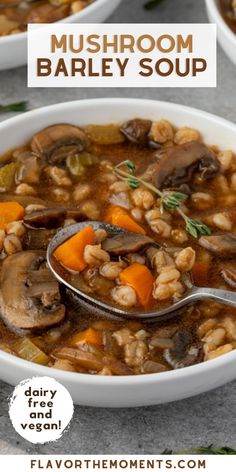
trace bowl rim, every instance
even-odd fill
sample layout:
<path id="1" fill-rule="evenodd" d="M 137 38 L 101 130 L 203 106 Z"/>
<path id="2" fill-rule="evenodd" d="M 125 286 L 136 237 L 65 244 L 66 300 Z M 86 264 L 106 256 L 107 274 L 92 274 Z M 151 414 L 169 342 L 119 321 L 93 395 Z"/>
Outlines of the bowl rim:
<path id="1" fill-rule="evenodd" d="M 68 23 L 73 23 L 74 20 L 76 20 L 75 23 L 79 20 L 84 18 L 88 13 L 92 13 L 99 9 L 99 8 L 104 6 L 107 3 L 113 0 L 95 0 L 94 2 L 82 10 L 72 15 L 70 15 L 66 17 L 61 20 L 54 22 L 55 24 Z M 1 44 L 12 43 L 15 41 L 23 40 L 27 39 L 28 31 L 17 33 L 10 35 L 8 35 L 0 37 L 0 46 L 1 48 Z"/>
<path id="2" fill-rule="evenodd" d="M 208 9 L 212 14 L 213 15 L 216 22 L 217 26 L 221 28 L 227 36 L 228 40 L 231 42 L 235 43 L 235 47 L 236 45 L 236 35 L 227 24 L 222 15 L 219 9 L 219 0 L 205 0 Z"/>
<path id="3" fill-rule="evenodd" d="M 63 371 L 31 362 L 17 357 L 11 354 L 0 350 L 0 362 L 6 364 L 13 368 L 19 368 L 19 371 L 24 371 L 27 379 L 27 375 L 50 376 L 62 381 L 67 381 L 73 384 L 82 384 L 92 386 L 111 386 L 115 385 L 124 386 L 142 385 L 156 383 L 168 383 L 176 380 L 181 381 L 188 377 L 194 378 L 206 372 L 215 372 L 224 367 L 230 364 L 234 364 L 236 360 L 236 349 L 217 358 L 210 360 L 191 366 L 165 372 L 149 374 L 141 374 L 126 376 L 102 376 L 73 372 Z M 64 109 L 79 109 L 80 106 L 93 108 L 96 107 L 113 105 L 119 103 L 129 107 L 138 103 L 146 107 L 148 112 L 149 107 L 164 107 L 168 113 L 178 111 L 198 117 L 204 118 L 212 123 L 224 126 L 236 134 L 236 124 L 226 119 L 202 110 L 172 102 L 134 98 L 111 98 L 95 98 L 78 100 L 53 104 L 35 109 L 18 116 L 12 117 L 0 122 L 0 134 L 12 126 L 22 123 L 26 120 L 30 119 L 35 120 L 40 116 L 47 115 L 47 113 L 52 111 L 56 113 L 58 109 L 62 113 Z"/>

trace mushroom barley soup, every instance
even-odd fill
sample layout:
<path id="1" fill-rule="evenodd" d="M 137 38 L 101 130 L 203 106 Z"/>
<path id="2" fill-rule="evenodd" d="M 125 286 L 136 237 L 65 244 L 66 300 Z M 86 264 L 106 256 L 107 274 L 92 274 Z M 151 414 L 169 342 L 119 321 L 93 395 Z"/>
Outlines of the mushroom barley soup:
<path id="1" fill-rule="evenodd" d="M 27 30 L 27 23 L 52 23 L 79 12 L 90 4 L 96 0 L 0 0 L 0 36 L 9 35 L 22 32 Z"/>
<path id="2" fill-rule="evenodd" d="M 236 0 L 220 0 L 220 6 L 221 12 L 225 20 L 228 25 L 232 30 L 232 31 L 236 33 Z"/>
<path id="3" fill-rule="evenodd" d="M 155 122 L 142 119 L 134 119 L 123 124 L 91 125 L 81 128 L 68 124 L 56 124 L 40 131 L 34 135 L 29 143 L 1 156 L 0 181 L 0 239 L 1 255 L 0 310 L 1 314 L 0 345 L 2 350 L 30 361 L 63 370 L 102 375 L 124 375 L 156 373 L 192 365 L 232 351 L 236 346 L 236 310 L 211 301 L 205 301 L 183 309 L 182 313 L 168 321 L 150 324 L 132 320 L 132 311 L 162 308 L 182 297 L 191 280 L 198 286 L 219 287 L 234 290 L 236 286 L 235 256 L 236 252 L 236 156 L 229 150 L 222 151 L 204 144 L 198 131 L 188 127 L 176 129 L 165 119 Z M 54 253 L 56 263 L 73 285 L 96 298 L 130 311 L 130 320 L 108 320 L 82 308 L 72 293 L 60 287 L 44 261 L 47 245 L 59 228 L 87 220 L 105 221 L 127 231 L 114 236 L 103 230 L 95 231 L 89 223 L 78 233 L 59 246 Z"/>

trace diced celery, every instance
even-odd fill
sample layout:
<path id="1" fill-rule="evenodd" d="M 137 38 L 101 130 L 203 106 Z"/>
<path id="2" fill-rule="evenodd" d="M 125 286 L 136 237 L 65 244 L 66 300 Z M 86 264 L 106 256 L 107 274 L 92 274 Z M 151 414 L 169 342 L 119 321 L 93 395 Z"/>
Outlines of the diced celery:
<path id="1" fill-rule="evenodd" d="M 67 167 L 68 167 L 71 174 L 78 177 L 83 175 L 85 171 L 85 168 L 83 164 L 81 163 L 80 156 L 79 154 L 75 154 L 77 155 L 68 156 L 66 161 Z"/>
<path id="2" fill-rule="evenodd" d="M 86 152 L 81 153 L 69 156 L 67 158 L 66 162 L 68 167 L 71 174 L 75 176 L 81 176 L 83 175 L 85 171 L 85 167 L 88 167 L 94 164 L 94 158 L 90 153 Z"/>
<path id="3" fill-rule="evenodd" d="M 89 166 L 93 165 L 94 161 L 93 157 L 90 153 L 84 152 L 80 154 L 79 155 L 81 164 L 87 167 L 88 166 Z"/>
<path id="4" fill-rule="evenodd" d="M 18 167 L 17 163 L 12 162 L 12 163 L 7 164 L 0 168 L 0 192 L 4 192 L 10 190 L 14 182 L 14 179 L 16 171 Z"/>
<path id="5" fill-rule="evenodd" d="M 108 125 L 89 125 L 85 127 L 85 131 L 93 143 L 100 145 L 105 145 L 118 144 L 124 142 L 125 138 L 120 131 L 119 126 L 112 124 Z"/>
<path id="6" fill-rule="evenodd" d="M 14 347 L 15 352 L 22 358 L 29 361 L 39 364 L 43 365 L 47 365 L 49 361 L 49 357 L 42 351 L 28 338 L 24 338 L 16 343 Z"/>

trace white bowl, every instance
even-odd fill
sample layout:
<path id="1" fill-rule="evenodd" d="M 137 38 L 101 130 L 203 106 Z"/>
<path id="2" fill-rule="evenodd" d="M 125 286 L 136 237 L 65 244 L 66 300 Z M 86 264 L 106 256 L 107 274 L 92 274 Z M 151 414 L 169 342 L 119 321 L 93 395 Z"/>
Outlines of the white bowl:
<path id="1" fill-rule="evenodd" d="M 219 0 L 205 0 L 206 2 L 207 11 L 210 22 L 217 24 L 217 34 L 218 40 L 222 48 L 231 61 L 236 65 L 236 35 L 230 28 L 225 21 L 220 11 L 219 4 Z"/>
<path id="2" fill-rule="evenodd" d="M 163 403 L 186 398 L 210 390 L 236 378 L 236 350 L 217 358 L 197 365 L 159 374 L 155 374 L 115 377 L 93 375 L 65 372 L 34 364 L 0 351 L 0 379 L 14 385 L 23 379 L 35 376 L 49 375 L 57 379 L 68 388 L 76 404 L 104 407 L 130 407 Z M 163 102 L 134 99 L 118 99 L 111 98 L 77 101 L 54 105 L 29 112 L 0 123 L 0 154 L 9 149 L 24 143 L 35 133 L 42 128 L 59 122 L 59 117 L 63 117 L 63 121 L 81 126 L 91 123 L 99 124 L 113 122 L 120 122 L 137 117 L 155 120 L 165 118 L 173 123 L 177 127 L 186 125 L 198 129 L 207 143 L 217 145 L 223 149 L 231 149 L 236 151 L 236 125 L 208 113 L 179 105 Z"/>
<path id="3" fill-rule="evenodd" d="M 0 70 L 5 70 L 25 65 L 27 61 L 27 31 L 22 33 L 0 37 Z M 67 17 L 56 23 L 100 23 L 106 20 L 113 12 L 122 0 L 96 0 L 96 1 L 81 11 L 73 15 Z"/>

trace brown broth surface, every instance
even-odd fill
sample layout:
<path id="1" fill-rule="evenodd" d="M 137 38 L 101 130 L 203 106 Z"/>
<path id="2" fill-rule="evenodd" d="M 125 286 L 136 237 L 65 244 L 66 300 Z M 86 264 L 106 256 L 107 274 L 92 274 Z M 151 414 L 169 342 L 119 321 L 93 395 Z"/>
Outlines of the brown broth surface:
<path id="1" fill-rule="evenodd" d="M 235 348 L 236 334 L 230 332 L 226 319 L 235 324 L 236 310 L 213 302 L 204 301 L 186 308 L 178 315 L 168 321 L 149 323 L 109 319 L 87 311 L 66 289 L 61 289 L 61 299 L 66 308 L 65 320 L 58 326 L 53 326 L 45 330 L 28 332 L 16 330 L 6 326 L 4 321 L 0 320 L 0 348 L 15 355 L 19 355 L 15 346 L 25 338 L 30 340 L 43 352 L 48 356 L 47 365 L 62 369 L 95 374 L 101 371 L 102 375 L 121 375 L 124 367 L 126 374 L 139 374 L 157 372 L 187 366 L 210 358 L 208 354 L 222 348 L 222 353 Z M 49 208 L 67 207 L 71 209 L 82 209 L 86 201 L 95 204 L 97 213 L 94 218 L 89 214 L 87 218 L 105 220 L 111 197 L 110 187 L 114 181 L 114 176 L 108 169 L 109 165 L 115 166 L 122 161 L 131 160 L 136 166 L 136 175 L 142 175 L 150 165 L 156 162 L 156 149 L 131 143 L 126 139 L 122 143 L 106 145 L 91 141 L 88 151 L 94 159 L 93 163 L 86 167 L 80 176 L 71 175 L 64 162 L 53 166 L 45 162 L 41 169 L 38 182 L 29 184 L 34 194 L 19 193 L 19 183 L 13 183 L 8 191 L 0 193 L 0 202 L 19 201 L 26 209 L 28 205 L 43 205 Z M 230 186 L 236 167 L 235 157 L 232 153 L 232 165 L 217 176 L 207 181 L 202 180 L 199 173 L 195 172 L 189 184 L 192 194 L 204 193 L 210 197 L 212 203 L 204 208 L 195 204 L 191 198 L 185 202 L 185 211 L 192 218 L 203 221 L 214 231 L 225 233 L 222 229 L 216 228 L 212 222 L 212 216 L 222 212 L 232 223 L 231 232 L 236 234 L 236 192 Z M 189 245 L 196 253 L 196 264 L 208 264 L 209 268 L 207 276 L 199 272 L 193 283 L 197 285 L 234 289 L 226 284 L 221 275 L 225 263 L 235 265 L 235 257 L 227 258 L 216 256 L 200 246 L 197 239 L 187 235 L 187 241 L 178 244 L 171 236 L 167 238 L 154 233 L 144 216 L 140 223 L 148 235 L 161 245 L 180 251 Z M 199 353 L 194 362 L 181 359 L 181 363 L 171 364 L 168 359 L 168 342 L 174 350 L 174 335 L 186 332 L 190 333 L 191 345 L 187 345 L 186 350 L 194 344 Z M 49 241 L 56 231 L 45 229 L 34 229 L 26 227 L 24 236 L 20 238 L 23 251 L 46 248 Z M 108 355 L 109 362 L 105 359 L 103 369 L 95 368 L 93 362 L 73 362 L 70 357 L 63 357 L 59 349 L 68 348 L 91 355 L 100 360 Z M 100 334 L 102 340 L 99 346 L 86 342 L 73 345 L 73 336 L 90 328 Z M 1 157 L 2 167 L 8 163 L 21 161 L 20 156 L 25 153 L 31 153 L 31 143 L 8 153 Z M 53 177 L 52 166 L 62 169 L 70 180 L 70 185 L 63 186 Z M 222 340 L 210 346 L 203 336 L 215 329 L 223 330 Z M 175 212 L 171 217 L 171 231 L 185 231 L 184 220 Z M 88 184 L 91 188 L 90 194 L 78 202 L 74 197 L 75 188 Z M 125 331 L 129 333 L 131 342 L 119 344 L 116 334 Z M 199 326 L 208 321 L 209 327 L 204 334 L 199 333 Z M 152 300 L 153 307 L 159 308 L 165 306 L 166 302 Z M 177 144 L 168 141 L 162 145 L 163 151 Z M 144 352 L 142 362 L 138 360 L 138 348 Z M 98 296 L 109 303 L 110 294 Z M 110 366 L 113 361 L 123 363 L 114 368 Z M 158 345 L 168 338 L 164 349 Z M 0 258 L 3 262 L 7 255 L 3 251 Z M 135 354 L 128 353 L 132 343 Z M 221 151 L 213 148 L 218 157 Z M 156 348 L 153 339 L 159 342 Z M 227 190 L 219 189 L 227 185 Z M 133 190 L 129 189 L 131 197 Z"/>
<path id="2" fill-rule="evenodd" d="M 232 0 L 220 0 L 220 6 L 221 12 L 227 24 L 234 33 L 236 33 L 236 13 L 235 15 L 233 9 L 232 4 Z"/>

